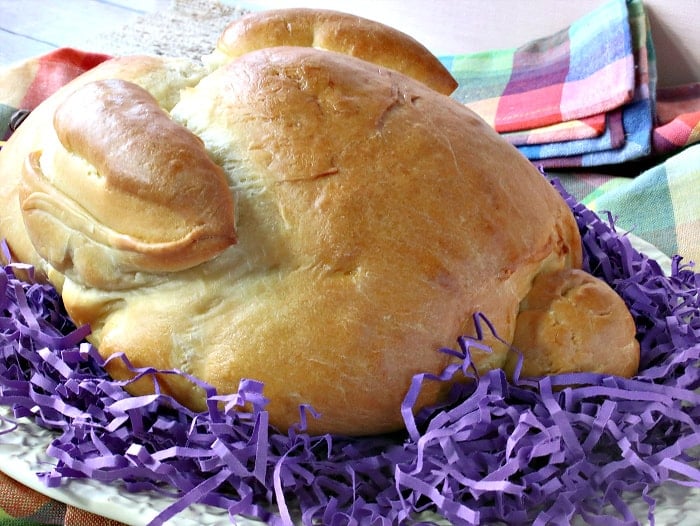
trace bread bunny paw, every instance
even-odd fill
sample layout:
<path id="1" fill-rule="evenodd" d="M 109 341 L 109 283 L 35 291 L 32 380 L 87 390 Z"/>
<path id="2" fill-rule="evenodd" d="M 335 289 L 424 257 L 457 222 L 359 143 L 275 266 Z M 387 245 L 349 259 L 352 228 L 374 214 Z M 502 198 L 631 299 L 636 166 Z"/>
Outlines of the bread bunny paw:
<path id="1" fill-rule="evenodd" d="M 639 344 L 635 337 L 636 327 L 627 307 L 621 297 L 603 281 L 579 269 L 567 269 L 562 271 L 540 274 L 535 278 L 531 291 L 521 303 L 512 344 L 524 356 L 520 377 L 534 377 L 571 372 L 589 372 L 631 377 L 638 372 L 640 355 Z M 507 370 L 512 374 L 516 367 L 517 355 L 511 352 L 507 364 Z"/>

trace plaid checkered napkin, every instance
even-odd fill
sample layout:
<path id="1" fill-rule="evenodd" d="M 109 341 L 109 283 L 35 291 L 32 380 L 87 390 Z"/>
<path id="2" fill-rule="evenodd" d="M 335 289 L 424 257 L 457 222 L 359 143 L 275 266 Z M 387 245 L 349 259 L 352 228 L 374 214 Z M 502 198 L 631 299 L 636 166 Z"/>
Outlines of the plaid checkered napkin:
<path id="1" fill-rule="evenodd" d="M 443 61 L 460 85 L 453 96 L 476 111 L 499 132 L 521 131 L 597 115 L 619 107 L 633 98 L 635 88 L 634 57 L 632 51 L 632 39 L 625 0 L 613 0 L 578 20 L 568 28 L 553 35 L 530 42 L 518 48 L 444 57 Z"/>
<path id="2" fill-rule="evenodd" d="M 62 48 L 42 56 L 22 62 L 0 71 L 0 140 L 6 139 L 11 133 L 11 123 L 12 117 L 19 109 L 32 110 L 43 100 L 69 81 L 107 59 L 107 55 L 83 52 L 69 48 Z"/>
<path id="3" fill-rule="evenodd" d="M 593 151 L 602 151 L 615 150 L 624 146 L 626 140 L 623 122 L 623 109 L 618 109 L 612 111 L 605 116 L 605 125 L 603 133 L 596 137 L 580 139 L 571 139 L 566 141 L 541 144 L 525 145 L 518 146 L 518 148 L 525 156 L 534 161 L 543 160 L 545 164 L 560 155 L 564 147 L 568 156 L 581 155 Z"/>
<path id="4" fill-rule="evenodd" d="M 656 78 L 656 60 L 649 25 L 641 0 L 632 0 L 627 2 L 629 23 L 633 46 L 632 53 L 635 65 L 635 88 L 632 100 L 628 103 L 621 106 L 625 142 L 616 147 L 606 148 L 604 144 L 602 148 L 591 142 L 588 149 L 581 152 L 572 151 L 569 144 L 563 143 L 563 147 L 557 152 L 551 151 L 549 157 L 538 160 L 538 164 L 546 168 L 588 167 L 621 163 L 647 156 L 652 153 L 651 138 L 655 112 Z"/>
<path id="5" fill-rule="evenodd" d="M 700 142 L 700 82 L 687 85 L 667 88 L 657 89 L 657 126 L 653 131 L 652 139 L 654 152 L 659 153 L 666 153 L 671 152 L 684 145 Z"/>
<path id="6" fill-rule="evenodd" d="M 606 114 L 601 113 L 596 115 L 575 120 L 565 121 L 547 126 L 511 132 L 502 132 L 501 135 L 510 143 L 517 146 L 522 145 L 552 143 L 574 140 L 587 139 L 600 136 L 606 131 L 606 124 L 607 118 Z"/>
<path id="7" fill-rule="evenodd" d="M 518 48 L 444 57 L 443 61 L 461 84 L 453 96 L 476 111 L 526 156 L 545 168 L 590 167 L 621 163 L 658 153 L 669 153 L 700 139 L 700 103 L 692 112 L 676 105 L 676 115 L 664 122 L 656 122 L 655 117 L 657 91 L 664 103 L 681 98 L 700 101 L 700 91 L 656 90 L 656 59 L 648 21 L 641 0 L 611 0 L 556 34 L 536 40 Z"/>
<path id="8" fill-rule="evenodd" d="M 512 142 L 529 158 L 548 168 L 591 166 L 621 162 L 650 154 L 651 150 L 650 136 L 653 119 L 653 97 L 655 82 L 655 66 L 653 49 L 641 0 L 611 0 L 577 21 L 565 30 L 514 49 L 442 58 L 461 84 L 454 96 L 478 113 L 499 132 L 517 133 L 521 140 Z M 590 133 L 587 124 L 592 119 L 603 120 L 604 126 L 597 135 Z M 560 126 L 563 131 L 554 142 L 548 133 L 552 126 Z"/>
<path id="9" fill-rule="evenodd" d="M 700 269 L 700 143 L 688 147 L 634 178 L 594 174 L 557 174 L 562 183 L 568 191 L 588 207 L 598 213 L 611 212 L 618 228 L 629 231 L 650 243 L 667 255 L 681 255 L 686 263 L 692 261 L 696 263 L 696 269 Z"/>

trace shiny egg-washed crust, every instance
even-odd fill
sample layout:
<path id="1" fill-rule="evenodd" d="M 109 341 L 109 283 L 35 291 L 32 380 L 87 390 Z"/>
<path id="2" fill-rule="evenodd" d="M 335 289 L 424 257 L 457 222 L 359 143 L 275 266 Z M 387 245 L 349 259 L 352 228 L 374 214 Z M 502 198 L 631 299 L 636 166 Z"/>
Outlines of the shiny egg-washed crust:
<path id="1" fill-rule="evenodd" d="M 515 348 L 521 349 L 524 357 L 521 375 L 527 377 L 573 372 L 591 372 L 630 377 L 637 373 L 639 365 L 639 347 L 635 338 L 636 327 L 621 297 L 610 288 L 601 284 L 599 279 L 579 269 L 566 269 L 559 272 L 548 273 L 536 276 L 529 294 L 521 303 L 512 343 Z M 517 353 L 511 353 L 508 358 L 506 369 L 513 373 L 517 365 Z"/>
<path id="2" fill-rule="evenodd" d="M 34 268 L 37 279 L 45 279 L 49 271 L 48 261 L 38 253 L 28 233 L 24 215 L 21 211 L 19 196 L 24 173 L 41 171 L 43 180 L 50 183 L 55 174 L 60 180 L 67 176 L 79 178 L 80 169 L 87 183 L 94 182 L 89 175 L 96 175 L 95 168 L 76 155 L 72 155 L 62 146 L 54 126 L 54 118 L 56 111 L 72 93 L 91 82 L 109 79 L 120 79 L 137 83 L 153 97 L 164 111 L 168 112 L 179 99 L 182 88 L 196 84 L 207 72 L 203 65 L 189 59 L 142 56 L 131 56 L 111 59 L 88 71 L 76 79 L 64 86 L 34 109 L 0 152 L 0 199 L 4 204 L 0 211 L 0 231 L 9 243 L 13 259 L 31 264 Z M 64 245 L 54 242 L 52 247 L 45 245 L 42 250 L 53 249 L 52 259 L 59 259 L 62 252 L 70 256 L 71 244 L 64 237 Z M 77 179 L 57 186 L 67 186 L 66 190 L 80 196 L 83 184 Z M 113 202 L 113 206 L 117 216 L 128 214 L 129 208 L 120 209 L 121 202 Z M 62 274 L 54 273 L 54 283 L 60 291 L 62 282 Z M 111 150 L 110 146 L 119 144 L 117 138 L 103 146 Z M 36 227 L 33 232 L 40 236 L 42 228 Z M 99 130 L 103 125 L 97 121 L 93 126 Z M 82 235 L 78 232 L 73 231 L 73 240 Z M 122 131 L 121 135 L 128 137 L 131 133 Z M 127 279 L 133 282 L 134 273 Z M 66 265 L 65 270 L 70 273 L 70 268 Z M 32 182 L 24 178 L 30 186 Z"/>
<path id="3" fill-rule="evenodd" d="M 192 267 L 210 259 L 235 242 L 233 199 L 223 170 L 210 159 L 201 140 L 186 128 L 172 120 L 150 93 L 136 84 L 118 78 L 87 83 L 69 95 L 55 110 L 53 126 L 62 147 L 56 148 L 49 162 L 41 163 L 45 152 L 38 150 L 31 153 L 24 164 L 19 196 L 26 230 L 39 255 L 58 271 L 69 274 L 84 285 L 105 289 L 130 286 L 130 280 L 114 278 L 128 272 L 171 272 Z M 131 130 L 119 142 L 113 140 L 125 130 Z"/>
<path id="4" fill-rule="evenodd" d="M 475 352 L 472 357 L 480 371 L 504 366 L 520 315 L 541 288 L 532 284 L 581 266 L 581 246 L 577 225 L 566 203 L 545 178 L 521 155 L 469 109 L 408 76 L 344 54 L 307 47 L 284 46 L 251 51 L 210 71 L 167 59 L 132 57 L 106 62 L 58 93 L 31 115 L 0 153 L 0 193 L 16 201 L 0 215 L 2 231 L 18 259 L 34 264 L 58 286 L 69 314 L 79 324 L 91 324 L 91 340 L 105 358 L 123 351 L 135 366 L 184 370 L 224 392 L 235 392 L 241 379 L 263 380 L 272 424 L 283 429 L 299 421 L 299 404 L 310 404 L 321 416 L 308 422 L 311 433 L 373 434 L 401 428 L 400 405 L 415 373 L 439 373 L 451 359 L 438 349 L 456 346 L 459 335 L 475 333 L 473 316 L 481 312 L 494 326 L 500 339 L 486 335 L 493 352 Z M 48 260 L 41 255 L 73 254 L 102 227 L 146 238 L 150 213 L 134 209 L 133 225 L 121 213 L 139 193 L 91 189 L 82 201 L 83 221 L 72 221 L 73 203 L 81 200 L 79 193 L 55 201 L 53 236 L 43 236 L 40 251 L 31 242 L 32 220 L 19 206 L 37 192 L 70 192 L 61 185 L 68 172 L 73 185 L 84 178 L 105 178 L 98 166 L 127 163 L 150 182 L 173 170 L 173 163 L 151 163 L 143 174 L 140 161 L 110 160 L 140 127 L 147 131 L 153 115 L 138 111 L 127 119 L 117 116 L 108 141 L 89 137 L 103 115 L 100 111 L 70 119 L 71 93 L 90 107 L 117 93 L 128 93 L 118 113 L 131 112 L 146 100 L 159 119 L 163 116 L 138 86 L 144 89 L 169 113 L 175 135 L 187 134 L 185 160 L 206 152 L 209 158 L 191 177 L 173 177 L 163 200 L 145 191 L 146 199 L 166 208 L 148 243 L 168 242 L 183 224 L 220 231 L 232 209 L 236 237 L 192 266 L 152 268 L 138 245 L 114 247 L 105 241 L 94 255 L 108 265 L 97 286 L 74 256 Z M 205 409 L 203 391 L 181 376 L 162 375 L 160 388 L 194 409 Z M 611 289 L 599 279 L 589 285 L 599 293 L 579 295 L 580 312 L 592 312 Z M 612 302 L 613 322 L 598 325 L 604 340 L 615 341 L 618 320 L 630 316 L 622 302 Z M 210 199 L 177 199 L 178 189 L 201 183 Z M 436 383 L 428 383 L 418 405 L 435 402 L 443 394 Z M 584 317 L 561 317 L 571 334 L 588 330 Z M 153 385 L 146 379 L 128 387 L 135 394 L 151 392 Z M 118 379 L 132 374 L 113 360 L 108 371 Z M 178 159 L 171 149 L 154 146 L 156 159 Z M 554 334 L 551 345 L 538 346 L 538 353 L 561 352 Z M 101 151 L 91 153 L 81 146 L 69 153 L 66 145 L 78 141 Z M 28 158 L 41 172 L 22 174 Z M 115 199 L 111 207 L 94 207 L 96 201 Z M 24 181 L 39 176 L 45 188 Z M 127 82 L 93 82 L 117 78 Z"/>
<path id="5" fill-rule="evenodd" d="M 303 8 L 290 8 L 250 14 L 233 21 L 225 30 L 218 41 L 214 55 L 219 61 L 237 57 L 254 50 L 279 46 L 299 46 L 339 52 L 399 71 L 420 81 L 437 91 L 447 95 L 451 94 L 457 87 L 456 81 L 440 61 L 420 43 L 408 35 L 383 24 L 360 17 L 335 11 Z"/>

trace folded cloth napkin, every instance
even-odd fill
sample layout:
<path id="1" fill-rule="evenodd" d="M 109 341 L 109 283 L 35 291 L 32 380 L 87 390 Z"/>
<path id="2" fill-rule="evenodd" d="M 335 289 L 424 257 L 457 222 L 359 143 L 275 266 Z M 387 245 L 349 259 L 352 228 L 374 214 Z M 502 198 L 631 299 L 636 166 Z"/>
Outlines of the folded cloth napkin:
<path id="1" fill-rule="evenodd" d="M 557 157 L 565 147 L 568 157 L 580 155 L 594 151 L 602 151 L 615 150 L 622 147 L 626 143 L 625 130 L 623 124 L 623 109 L 616 109 L 605 115 L 605 125 L 603 133 L 596 137 L 579 139 L 541 144 L 521 145 L 517 148 L 529 159 L 534 161 L 542 160 L 546 163 Z"/>
<path id="2" fill-rule="evenodd" d="M 611 0 L 575 22 L 567 29 L 517 48 L 441 58 L 461 84 L 453 96 L 473 109 L 528 157 L 544 167 L 584 167 L 620 163 L 651 154 L 651 134 L 654 121 L 656 78 L 655 56 L 649 27 L 641 0 Z M 604 130 L 591 129 L 590 123 L 603 121 Z M 612 116 L 613 112 L 621 112 L 622 128 L 618 116 Z"/>
<path id="3" fill-rule="evenodd" d="M 628 21 L 632 38 L 633 54 L 635 66 L 635 87 L 633 99 L 621 107 L 625 140 L 618 148 L 596 149 L 597 145 L 590 142 L 590 148 L 580 154 L 567 148 L 565 142 L 558 152 L 552 151 L 548 159 L 540 159 L 537 163 L 545 168 L 574 167 L 585 167 L 618 164 L 650 155 L 652 150 L 651 137 L 655 117 L 656 73 L 656 59 L 649 25 L 641 0 L 628 0 L 627 5 L 629 14 Z"/>
<path id="4" fill-rule="evenodd" d="M 679 152 L 634 178 L 609 176 L 596 174 L 566 173 L 557 175 L 566 189 L 588 207 L 604 217 L 607 212 L 611 213 L 618 228 L 632 233 L 650 243 L 667 255 L 681 255 L 686 263 L 695 262 L 696 271 L 700 271 L 700 144 L 695 144 Z"/>
<path id="5" fill-rule="evenodd" d="M 663 154 L 677 150 L 687 145 L 700 142 L 700 82 L 686 85 L 674 87 L 662 88 L 657 90 L 657 126 L 653 129 L 652 141 L 654 152 L 658 154 Z"/>
<path id="6" fill-rule="evenodd" d="M 0 140 L 5 139 L 11 134 L 11 126 L 12 116 L 19 110 L 32 110 L 43 100 L 69 81 L 108 58 L 108 55 L 85 52 L 69 48 L 61 48 L 47 54 L 25 61 L 20 62 L 15 65 L 0 71 Z"/>
<path id="7" fill-rule="evenodd" d="M 621 107 L 623 122 L 624 142 L 618 145 L 611 141 L 609 149 L 601 138 L 578 140 L 572 136 L 570 140 L 536 146 L 518 146 L 522 153 L 544 168 L 590 167 L 617 164 L 647 156 L 667 155 L 676 152 L 689 145 L 700 142 L 700 82 L 679 86 L 657 88 L 656 61 L 650 28 L 641 1 L 628 1 L 629 16 L 636 66 L 636 86 L 634 99 Z M 538 136 L 537 130 L 528 130 L 521 133 Z M 616 125 L 609 118 L 606 125 Z M 602 137 L 614 130 L 607 129 Z"/>
<path id="8" fill-rule="evenodd" d="M 547 126 L 510 132 L 502 132 L 501 135 L 510 143 L 517 146 L 523 145 L 540 144 L 592 138 L 602 135 L 606 130 L 607 115 L 603 113 L 574 120 L 565 121 Z"/>
<path id="9" fill-rule="evenodd" d="M 453 96 L 475 110 L 499 132 L 510 132 L 535 128 L 602 114 L 632 100 L 635 89 L 635 66 L 628 10 L 625 0 L 612 0 L 573 23 L 570 27 L 550 36 L 533 41 L 518 48 L 499 50 L 441 58 L 460 84 Z"/>

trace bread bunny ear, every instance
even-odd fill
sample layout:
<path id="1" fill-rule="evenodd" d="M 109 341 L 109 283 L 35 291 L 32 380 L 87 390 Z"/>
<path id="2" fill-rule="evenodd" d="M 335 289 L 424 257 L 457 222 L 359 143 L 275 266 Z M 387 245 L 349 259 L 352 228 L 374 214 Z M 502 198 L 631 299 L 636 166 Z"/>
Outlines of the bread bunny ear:
<path id="1" fill-rule="evenodd" d="M 179 271 L 211 259 L 236 241 L 234 221 L 233 200 L 224 171 L 209 158 L 201 140 L 184 127 L 173 121 L 148 92 L 135 84 L 120 80 L 106 80 L 89 83 L 75 91 L 55 111 L 53 124 L 60 143 L 53 151 L 32 152 L 24 165 L 20 190 L 20 204 L 27 231 L 38 253 L 59 271 L 86 285 L 107 289 L 127 287 L 136 274 Z"/>
<path id="2" fill-rule="evenodd" d="M 450 73 L 434 55 L 416 40 L 402 32 L 375 21 L 344 13 L 327 10 L 293 8 L 265 11 L 248 15 L 234 21 L 225 30 L 219 39 L 214 56 L 222 62 L 258 49 L 280 46 L 310 47 L 343 53 L 408 75 L 441 93 L 449 95 L 456 89 L 457 83 Z"/>

